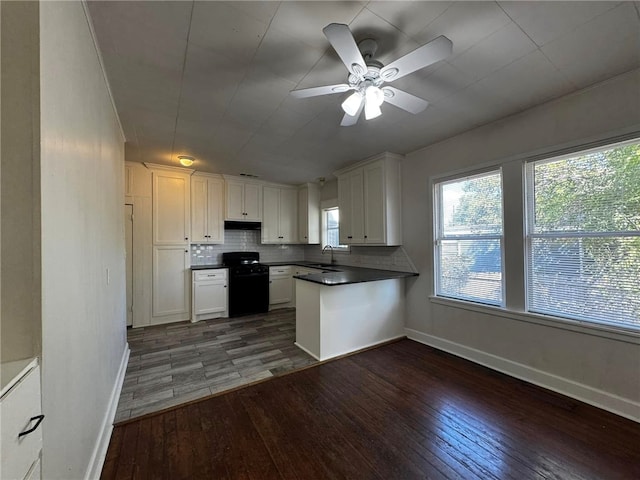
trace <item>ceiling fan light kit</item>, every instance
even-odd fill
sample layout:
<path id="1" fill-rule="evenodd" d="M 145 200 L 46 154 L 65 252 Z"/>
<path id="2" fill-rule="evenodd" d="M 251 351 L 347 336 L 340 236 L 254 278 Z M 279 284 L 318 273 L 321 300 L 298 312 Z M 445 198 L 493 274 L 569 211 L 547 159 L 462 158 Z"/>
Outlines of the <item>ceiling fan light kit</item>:
<path id="1" fill-rule="evenodd" d="M 358 111 L 363 100 L 363 95 L 359 92 L 355 92 L 352 94 L 342 103 L 342 107 L 345 113 L 351 116 L 355 116 Z"/>
<path id="2" fill-rule="evenodd" d="M 383 85 L 442 60 L 452 53 L 452 43 L 448 38 L 441 36 L 407 54 L 386 66 L 372 58 L 377 50 L 377 43 L 372 39 L 366 39 L 357 44 L 347 25 L 333 23 L 322 29 L 325 35 L 349 71 L 348 83 L 295 90 L 290 94 L 297 98 L 301 98 L 345 92 L 351 90 L 356 90 L 343 101 L 342 108 L 345 114 L 340 125 L 345 126 L 355 125 L 364 109 L 366 121 L 382 115 L 381 106 L 384 101 L 413 114 L 420 113 L 428 106 L 428 102 L 407 92 Z"/>

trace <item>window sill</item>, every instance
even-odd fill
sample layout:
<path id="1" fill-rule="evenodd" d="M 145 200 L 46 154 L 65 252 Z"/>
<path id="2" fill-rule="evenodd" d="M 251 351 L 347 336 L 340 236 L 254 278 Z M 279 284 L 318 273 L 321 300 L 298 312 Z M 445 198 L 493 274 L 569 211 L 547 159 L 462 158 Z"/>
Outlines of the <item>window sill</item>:
<path id="1" fill-rule="evenodd" d="M 431 303 L 492 315 L 519 321 L 591 335 L 625 342 L 640 345 L 640 329 L 626 328 L 600 323 L 594 323 L 582 321 L 565 319 L 551 316 L 511 310 L 504 308 L 487 305 L 478 304 L 462 300 L 439 297 L 432 295 L 429 298 Z"/>

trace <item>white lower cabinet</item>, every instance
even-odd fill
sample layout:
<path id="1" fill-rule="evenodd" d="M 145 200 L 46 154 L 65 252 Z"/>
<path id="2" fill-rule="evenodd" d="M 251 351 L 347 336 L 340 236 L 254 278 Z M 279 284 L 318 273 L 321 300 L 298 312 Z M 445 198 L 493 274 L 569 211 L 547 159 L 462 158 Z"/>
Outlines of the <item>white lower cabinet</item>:
<path id="1" fill-rule="evenodd" d="M 270 267 L 269 272 L 269 301 L 270 309 L 287 307 L 292 305 L 294 301 L 293 286 L 293 275 L 291 266 L 283 266 L 281 267 Z"/>
<path id="2" fill-rule="evenodd" d="M 189 273 L 189 252 L 185 246 L 153 246 L 153 282 L 152 323 L 164 323 L 175 321 L 188 320 L 190 316 Z"/>
<path id="3" fill-rule="evenodd" d="M 192 272 L 193 281 L 192 288 L 192 322 L 208 319 L 224 317 L 228 317 L 228 269 L 209 269 L 207 270 L 196 270 Z"/>
<path id="4" fill-rule="evenodd" d="M 40 423 L 43 419 L 41 412 L 40 369 L 35 360 L 32 365 L 23 372 L 21 378 L 3 394 L 0 400 L 0 439 L 1 463 L 0 470 L 3 479 L 11 479 L 40 478 L 40 465 L 39 460 L 42 447 L 42 430 Z M 32 429 L 31 433 L 25 433 Z"/>

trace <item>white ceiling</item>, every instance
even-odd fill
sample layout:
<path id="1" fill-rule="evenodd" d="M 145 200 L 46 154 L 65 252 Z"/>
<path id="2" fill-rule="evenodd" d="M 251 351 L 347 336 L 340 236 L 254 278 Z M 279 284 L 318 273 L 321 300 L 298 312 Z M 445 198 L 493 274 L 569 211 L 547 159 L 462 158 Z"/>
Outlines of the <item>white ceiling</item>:
<path id="1" fill-rule="evenodd" d="M 479 125 L 502 118 L 640 66 L 640 2 L 316 2 L 298 1 L 268 2 L 118 2 L 89 2 L 89 8 L 127 143 L 127 160 L 177 164 L 176 155 L 194 155 L 197 170 L 230 174 L 251 173 L 265 179 L 298 184 L 329 176 L 334 169 L 385 150 L 404 154 Z M 292 89 L 346 82 L 347 71 L 322 33 L 322 28 L 332 22 L 348 24 L 357 40 L 373 38 L 379 42 L 376 58 L 386 64 L 443 34 L 454 42 L 452 57 L 396 81 L 393 85 L 430 101 L 429 108 L 415 116 L 385 103 L 382 117 L 350 127 L 338 126 L 343 115 L 340 105 L 346 93 L 299 100 L 288 95 Z"/>

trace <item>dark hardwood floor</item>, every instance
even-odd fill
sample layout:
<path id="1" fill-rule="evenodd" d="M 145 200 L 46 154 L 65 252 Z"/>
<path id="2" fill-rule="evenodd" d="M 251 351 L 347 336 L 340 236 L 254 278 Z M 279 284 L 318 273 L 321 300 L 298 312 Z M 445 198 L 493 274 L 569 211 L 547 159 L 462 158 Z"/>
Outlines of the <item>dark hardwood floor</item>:
<path id="1" fill-rule="evenodd" d="M 539 388 L 409 340 L 404 340 L 303 370 L 265 382 L 115 426 L 101 478 L 106 479 L 268 479 L 273 478 L 322 479 L 581 479 L 640 479 L 640 424 Z"/>

